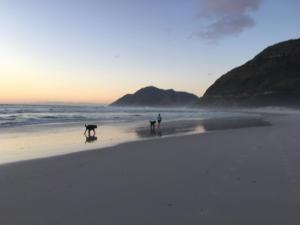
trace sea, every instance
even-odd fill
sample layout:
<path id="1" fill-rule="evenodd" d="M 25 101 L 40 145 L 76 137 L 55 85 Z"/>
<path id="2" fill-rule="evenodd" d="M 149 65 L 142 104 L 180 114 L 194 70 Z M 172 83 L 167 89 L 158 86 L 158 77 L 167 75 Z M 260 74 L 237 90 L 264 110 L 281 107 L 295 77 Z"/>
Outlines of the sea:
<path id="1" fill-rule="evenodd" d="M 99 105 L 38 105 L 4 104 L 0 106 L 0 129 L 11 127 L 46 124 L 72 124 L 76 123 L 80 124 L 91 123 L 107 124 L 130 123 L 134 123 L 140 121 L 146 121 L 156 119 L 157 114 L 159 113 L 168 121 L 174 120 L 205 119 L 219 117 L 225 117 L 232 116 L 233 112 L 227 112 L 215 110 L 216 111 L 211 110 L 192 108 L 164 108 L 142 107 L 115 107 Z M 235 115 L 243 115 L 239 113 L 235 113 Z"/>
<path id="2" fill-rule="evenodd" d="M 183 135 L 206 132 L 206 130 L 201 121 L 212 119 L 245 117 L 254 116 L 244 112 L 235 112 L 216 109 L 186 108 L 165 108 L 143 107 L 114 107 L 103 105 L 98 105 L 90 104 L 86 105 L 78 104 L 69 105 L 21 104 L 0 104 L 0 164 L 3 164 L 26 160 L 49 157 L 94 149 L 99 149 L 131 141 L 139 141 L 144 139 L 157 138 L 163 138 L 178 135 Z M 161 129 L 150 130 L 149 125 L 149 120 L 155 120 L 159 112 L 162 117 Z M 85 129 L 84 124 L 97 124 L 96 134 L 84 134 Z"/>

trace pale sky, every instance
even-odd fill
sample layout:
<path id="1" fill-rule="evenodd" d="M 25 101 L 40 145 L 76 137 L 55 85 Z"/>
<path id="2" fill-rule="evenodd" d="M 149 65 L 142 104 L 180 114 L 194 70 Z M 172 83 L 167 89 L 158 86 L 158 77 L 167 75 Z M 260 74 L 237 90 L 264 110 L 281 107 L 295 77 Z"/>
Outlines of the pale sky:
<path id="1" fill-rule="evenodd" d="M 300 1 L 296 0 L 97 0 L 0 0 L 0 103 L 29 102 L 46 102 L 51 101 L 108 103 L 125 94 L 134 92 L 140 88 L 151 85 L 166 89 L 172 88 L 176 90 L 191 92 L 199 96 L 219 77 L 231 69 L 244 63 L 249 60 L 266 47 L 277 42 L 300 37 Z"/>

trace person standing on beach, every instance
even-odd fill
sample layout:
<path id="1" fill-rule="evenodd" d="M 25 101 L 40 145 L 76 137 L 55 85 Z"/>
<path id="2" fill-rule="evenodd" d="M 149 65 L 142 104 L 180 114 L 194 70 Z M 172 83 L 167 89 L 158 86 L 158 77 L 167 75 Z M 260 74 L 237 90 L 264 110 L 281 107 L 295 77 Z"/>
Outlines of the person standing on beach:
<path id="1" fill-rule="evenodd" d="M 157 119 L 158 124 L 158 128 L 160 128 L 160 124 L 162 120 L 162 118 L 160 114 L 158 114 Z"/>

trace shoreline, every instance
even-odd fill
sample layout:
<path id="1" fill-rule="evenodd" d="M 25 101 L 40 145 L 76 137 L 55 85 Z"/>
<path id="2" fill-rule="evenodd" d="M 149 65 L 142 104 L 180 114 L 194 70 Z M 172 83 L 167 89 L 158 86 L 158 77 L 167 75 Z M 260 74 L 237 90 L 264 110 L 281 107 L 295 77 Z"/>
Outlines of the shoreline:
<path id="1" fill-rule="evenodd" d="M 56 124 L 54 126 L 49 124 L 35 127 L 22 127 L 17 133 L 8 131 L 8 133 L 1 133 L 0 144 L 6 151 L 0 151 L 2 155 L 2 159 L 0 159 L 0 166 L 3 165 L 37 159 L 41 159 L 58 156 L 62 156 L 75 153 L 88 151 L 99 150 L 106 148 L 118 146 L 118 145 L 138 141 L 185 136 L 221 130 L 244 128 L 248 127 L 265 126 L 272 125 L 263 119 L 266 117 L 255 113 L 251 115 L 235 116 L 231 117 L 217 118 L 181 120 L 173 121 L 165 121 L 160 129 L 151 130 L 148 126 L 143 123 L 139 122 L 132 124 L 125 123 L 120 125 L 115 124 L 108 126 L 109 125 L 100 126 L 95 136 L 87 136 L 82 134 L 82 128 L 77 124 L 72 124 L 69 126 L 63 127 Z"/>
<path id="2" fill-rule="evenodd" d="M 45 157 L 29 159 L 5 163 L 0 163 L 0 170 L 2 166 L 16 165 L 20 163 L 29 163 L 37 161 L 51 159 L 53 160 L 58 159 L 62 157 L 72 157 L 74 154 L 74 157 L 78 157 L 82 154 L 89 153 L 95 151 L 109 151 L 114 150 L 117 146 L 117 148 L 122 147 L 122 145 L 132 144 L 136 144 L 145 142 L 158 141 L 166 139 L 168 140 L 171 139 L 177 139 L 183 137 L 198 137 L 199 135 L 212 134 L 210 133 L 229 131 L 234 130 L 245 129 L 261 127 L 268 126 L 272 126 L 272 124 L 267 122 L 266 123 L 258 126 L 253 125 L 249 126 L 244 126 L 232 128 L 223 128 L 225 129 L 216 128 L 211 130 L 207 130 L 199 133 L 195 132 L 190 132 L 167 135 L 162 137 L 157 137 L 157 136 L 126 141 L 121 143 L 117 143 L 113 145 L 106 146 L 98 148 L 93 148 L 80 150 L 75 152 L 71 152 L 63 154 L 61 154 Z M 196 122 L 203 122 L 203 120 L 200 120 Z M 206 119 L 209 120 L 211 119 Z"/>

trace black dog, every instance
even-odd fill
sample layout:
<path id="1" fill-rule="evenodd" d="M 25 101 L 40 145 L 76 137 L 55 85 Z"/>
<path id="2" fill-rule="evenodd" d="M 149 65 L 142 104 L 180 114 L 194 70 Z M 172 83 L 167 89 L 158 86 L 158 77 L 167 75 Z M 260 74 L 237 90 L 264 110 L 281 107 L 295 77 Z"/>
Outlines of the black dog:
<path id="1" fill-rule="evenodd" d="M 150 129 L 154 130 L 155 128 L 156 121 L 155 120 L 151 120 L 149 121 L 150 123 Z"/>
<path id="2" fill-rule="evenodd" d="M 95 136 L 96 131 L 95 133 L 95 129 L 97 128 L 97 125 L 87 125 L 85 124 L 86 129 L 84 133 L 85 135 L 88 130 L 88 134 L 90 135 L 90 131 L 94 131 L 93 132 Z"/>

